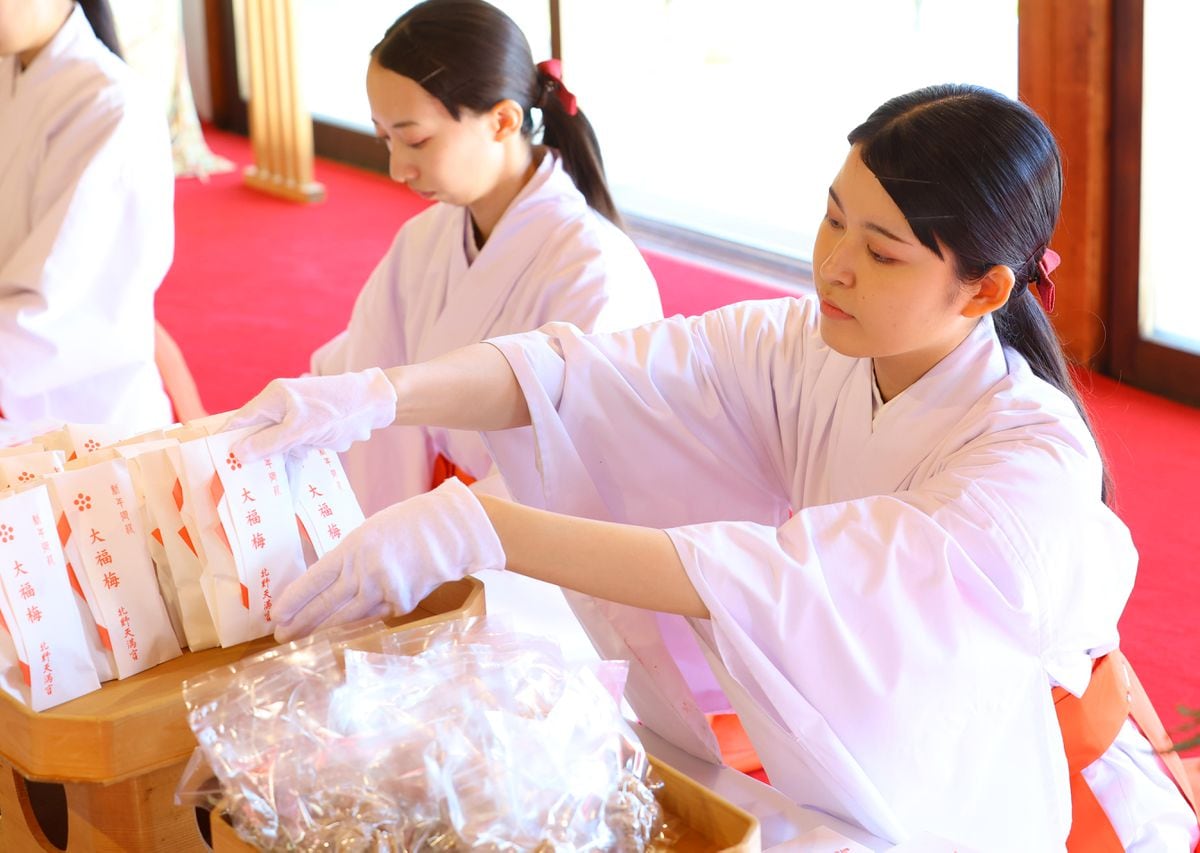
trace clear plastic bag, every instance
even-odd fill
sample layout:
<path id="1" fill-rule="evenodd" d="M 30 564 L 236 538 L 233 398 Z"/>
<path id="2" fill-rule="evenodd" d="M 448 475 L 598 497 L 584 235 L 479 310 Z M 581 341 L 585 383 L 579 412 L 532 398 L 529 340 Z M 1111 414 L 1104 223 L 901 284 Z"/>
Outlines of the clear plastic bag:
<path id="1" fill-rule="evenodd" d="M 620 713 L 618 700 L 625 676 L 624 663 L 569 665 L 551 641 L 513 632 L 493 617 L 446 623 L 390 634 L 376 626 L 314 637 L 213 672 L 184 686 L 190 724 L 222 791 L 220 803 L 243 838 L 263 850 L 317 851 L 498 850 L 643 850 L 653 836 L 659 816 L 644 750 Z M 203 773 L 194 773 L 189 803 L 205 798 Z"/>

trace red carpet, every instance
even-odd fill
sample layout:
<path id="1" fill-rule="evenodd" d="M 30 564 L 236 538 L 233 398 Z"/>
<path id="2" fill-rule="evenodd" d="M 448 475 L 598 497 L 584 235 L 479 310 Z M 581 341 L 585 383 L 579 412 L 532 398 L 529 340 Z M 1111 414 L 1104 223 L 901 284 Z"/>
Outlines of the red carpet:
<path id="1" fill-rule="evenodd" d="M 316 176 L 329 190 L 327 202 L 306 207 L 272 199 L 244 188 L 236 175 L 217 176 L 207 185 L 189 179 L 178 183 L 176 260 L 158 298 L 159 318 L 180 343 L 210 412 L 236 408 L 273 377 L 304 372 L 312 350 L 344 327 L 354 298 L 401 223 L 425 203 L 381 176 L 321 161 Z M 1200 706 L 1200 636 L 1192 627 L 1200 606 L 1200 579 L 1196 579 L 1200 541 L 1200 411 L 1174 404 L 1090 374 L 1088 394 L 1117 485 L 1118 511 L 1129 525 L 1142 556 L 1138 585 L 1121 624 L 1123 645 L 1169 728 L 1178 724 L 1177 703 Z M 775 295 L 770 289 L 668 257 L 648 255 L 669 313 L 694 313 L 739 299 Z M 245 139 L 210 131 L 208 140 L 216 152 L 245 166 L 250 160 Z"/>

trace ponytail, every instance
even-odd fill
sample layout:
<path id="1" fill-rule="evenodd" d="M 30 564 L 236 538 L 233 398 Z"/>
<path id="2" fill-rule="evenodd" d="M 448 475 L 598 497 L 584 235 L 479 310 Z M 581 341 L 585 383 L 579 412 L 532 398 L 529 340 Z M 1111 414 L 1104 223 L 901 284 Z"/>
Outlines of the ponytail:
<path id="1" fill-rule="evenodd" d="M 536 105 L 542 109 L 543 144 L 557 150 L 561 156 L 564 168 L 590 206 L 619 228 L 625 228 L 609 191 L 598 140 L 592 126 L 582 111 L 575 108 L 573 95 L 569 100 L 560 96 L 560 92 L 565 92 L 560 81 L 539 67 L 538 78 L 542 93 Z"/>
<path id="2" fill-rule="evenodd" d="M 108 0 L 75 0 L 83 10 L 93 31 L 99 40 L 114 54 L 119 58 L 124 58 L 119 42 L 114 21 Z"/>
<path id="3" fill-rule="evenodd" d="M 992 315 L 997 335 L 1002 344 L 1018 352 L 1026 361 L 1035 375 L 1055 387 L 1071 400 L 1088 429 L 1094 436 L 1095 432 L 1079 391 L 1072 377 L 1059 339 L 1045 312 L 1025 283 L 1029 278 L 1022 279 L 1018 270 L 1018 281 L 1007 303 Z M 1102 458 L 1101 499 L 1109 504 L 1113 494 L 1113 485 L 1110 473 Z"/>

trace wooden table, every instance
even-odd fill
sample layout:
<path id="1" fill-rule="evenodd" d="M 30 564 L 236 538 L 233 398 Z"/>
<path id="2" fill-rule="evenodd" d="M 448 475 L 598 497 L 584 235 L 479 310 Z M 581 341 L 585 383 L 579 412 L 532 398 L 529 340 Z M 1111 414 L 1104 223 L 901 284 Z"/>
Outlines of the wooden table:
<path id="1" fill-rule="evenodd" d="M 200 833 L 194 808 L 174 806 L 173 795 L 196 742 L 187 722 L 181 683 L 216 667 L 229 664 L 275 645 L 270 637 L 228 648 L 188 653 L 132 677 L 105 683 L 99 690 L 38 714 L 4 694 L 0 696 L 0 852 L 59 851 L 48 839 L 33 812 L 25 779 L 61 783 L 66 799 L 67 848 L 68 853 L 128 853 L 208 851 Z M 470 578 L 442 586 L 409 615 L 388 622 L 391 626 L 404 628 L 485 613 L 483 585 Z"/>

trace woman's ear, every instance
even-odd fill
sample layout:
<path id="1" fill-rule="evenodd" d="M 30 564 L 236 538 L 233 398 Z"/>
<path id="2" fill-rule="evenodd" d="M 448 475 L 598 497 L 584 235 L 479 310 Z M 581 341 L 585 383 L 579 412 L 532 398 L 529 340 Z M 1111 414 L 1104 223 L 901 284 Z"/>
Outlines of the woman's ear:
<path id="1" fill-rule="evenodd" d="M 501 142 L 521 132 L 524 119 L 524 110 L 515 100 L 505 99 L 494 105 L 491 110 L 495 141 Z"/>
<path id="2" fill-rule="evenodd" d="M 978 318 L 1002 308 L 1008 301 L 1015 283 L 1015 275 L 1011 268 L 1004 265 L 994 265 L 971 284 L 975 291 L 961 311 L 963 317 Z"/>

